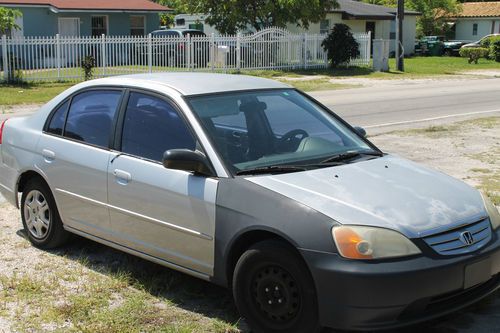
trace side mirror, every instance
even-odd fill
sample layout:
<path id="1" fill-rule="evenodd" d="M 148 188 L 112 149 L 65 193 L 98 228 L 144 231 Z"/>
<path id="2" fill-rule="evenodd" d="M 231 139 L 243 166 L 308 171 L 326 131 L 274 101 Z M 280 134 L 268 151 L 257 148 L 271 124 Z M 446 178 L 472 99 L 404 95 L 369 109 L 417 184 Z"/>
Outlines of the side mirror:
<path id="1" fill-rule="evenodd" d="M 354 128 L 356 132 L 360 135 L 364 137 L 366 137 L 367 133 L 365 129 L 361 127 L 357 126 L 354 127 Z"/>
<path id="2" fill-rule="evenodd" d="M 164 168 L 173 169 L 187 171 L 202 175 L 208 176 L 212 176 L 214 175 L 210 166 L 208 160 L 205 155 L 199 152 L 186 149 L 172 149 L 166 151 L 163 156 L 163 160 L 162 160 Z"/>

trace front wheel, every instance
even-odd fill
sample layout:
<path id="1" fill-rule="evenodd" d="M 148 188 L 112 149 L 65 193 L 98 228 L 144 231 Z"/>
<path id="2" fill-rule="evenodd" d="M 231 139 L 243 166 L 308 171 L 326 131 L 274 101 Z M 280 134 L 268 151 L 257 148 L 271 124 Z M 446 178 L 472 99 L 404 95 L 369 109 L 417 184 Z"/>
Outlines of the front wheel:
<path id="1" fill-rule="evenodd" d="M 65 231 L 56 206 L 55 201 L 49 188 L 44 182 L 39 179 L 31 179 L 26 185 L 23 191 L 21 201 L 21 215 L 24 228 L 30 241 L 34 246 L 45 249 L 53 248 L 64 244 L 69 239 L 69 233 Z"/>
<path id="2" fill-rule="evenodd" d="M 270 240 L 256 243 L 242 255 L 236 265 L 233 278 L 233 295 L 240 314 L 245 317 L 251 328 L 256 332 L 268 332 L 272 333 L 285 332 L 318 332 L 319 328 L 316 293 L 310 273 L 300 257 L 284 243 L 279 241 Z"/>

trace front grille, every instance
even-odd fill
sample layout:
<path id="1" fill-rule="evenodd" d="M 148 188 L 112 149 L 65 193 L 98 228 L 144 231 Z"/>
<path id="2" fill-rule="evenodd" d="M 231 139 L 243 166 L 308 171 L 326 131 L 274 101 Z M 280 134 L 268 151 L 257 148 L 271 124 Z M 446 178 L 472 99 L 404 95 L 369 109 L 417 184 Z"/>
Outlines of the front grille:
<path id="1" fill-rule="evenodd" d="M 434 235 L 423 238 L 424 242 L 440 255 L 458 255 L 473 252 L 479 249 L 485 245 L 491 240 L 492 236 L 491 224 L 488 218 L 487 218 L 477 222 L 464 226 L 450 230 Z M 468 245 L 463 239 L 463 233 L 469 232 L 472 236 L 472 242 Z"/>

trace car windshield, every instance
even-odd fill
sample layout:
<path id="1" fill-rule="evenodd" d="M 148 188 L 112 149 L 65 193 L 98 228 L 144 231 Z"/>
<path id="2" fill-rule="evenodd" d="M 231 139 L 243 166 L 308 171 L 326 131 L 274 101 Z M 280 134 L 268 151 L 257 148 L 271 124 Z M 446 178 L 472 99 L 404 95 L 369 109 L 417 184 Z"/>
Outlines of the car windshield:
<path id="1" fill-rule="evenodd" d="M 304 167 L 309 166 L 322 167 L 342 159 L 358 157 L 365 154 L 377 155 L 381 152 L 374 149 L 340 121 L 311 100 L 293 89 L 255 91 L 195 96 L 187 100 L 199 118 L 221 157 L 232 172 L 241 173 L 251 170 L 262 170 L 267 168 L 271 171 L 278 170 L 277 166 L 282 166 L 281 171 L 296 171 L 298 166 Z"/>

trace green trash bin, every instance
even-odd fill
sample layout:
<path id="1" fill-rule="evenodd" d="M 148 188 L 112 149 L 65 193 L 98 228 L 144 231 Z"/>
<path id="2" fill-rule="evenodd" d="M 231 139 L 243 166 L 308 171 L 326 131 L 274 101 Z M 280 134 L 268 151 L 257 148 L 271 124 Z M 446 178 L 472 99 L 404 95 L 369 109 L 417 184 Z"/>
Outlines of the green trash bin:
<path id="1" fill-rule="evenodd" d="M 428 42 L 428 48 L 430 57 L 431 56 L 442 56 L 444 52 L 444 43 L 440 41 L 431 41 L 433 42 Z"/>

